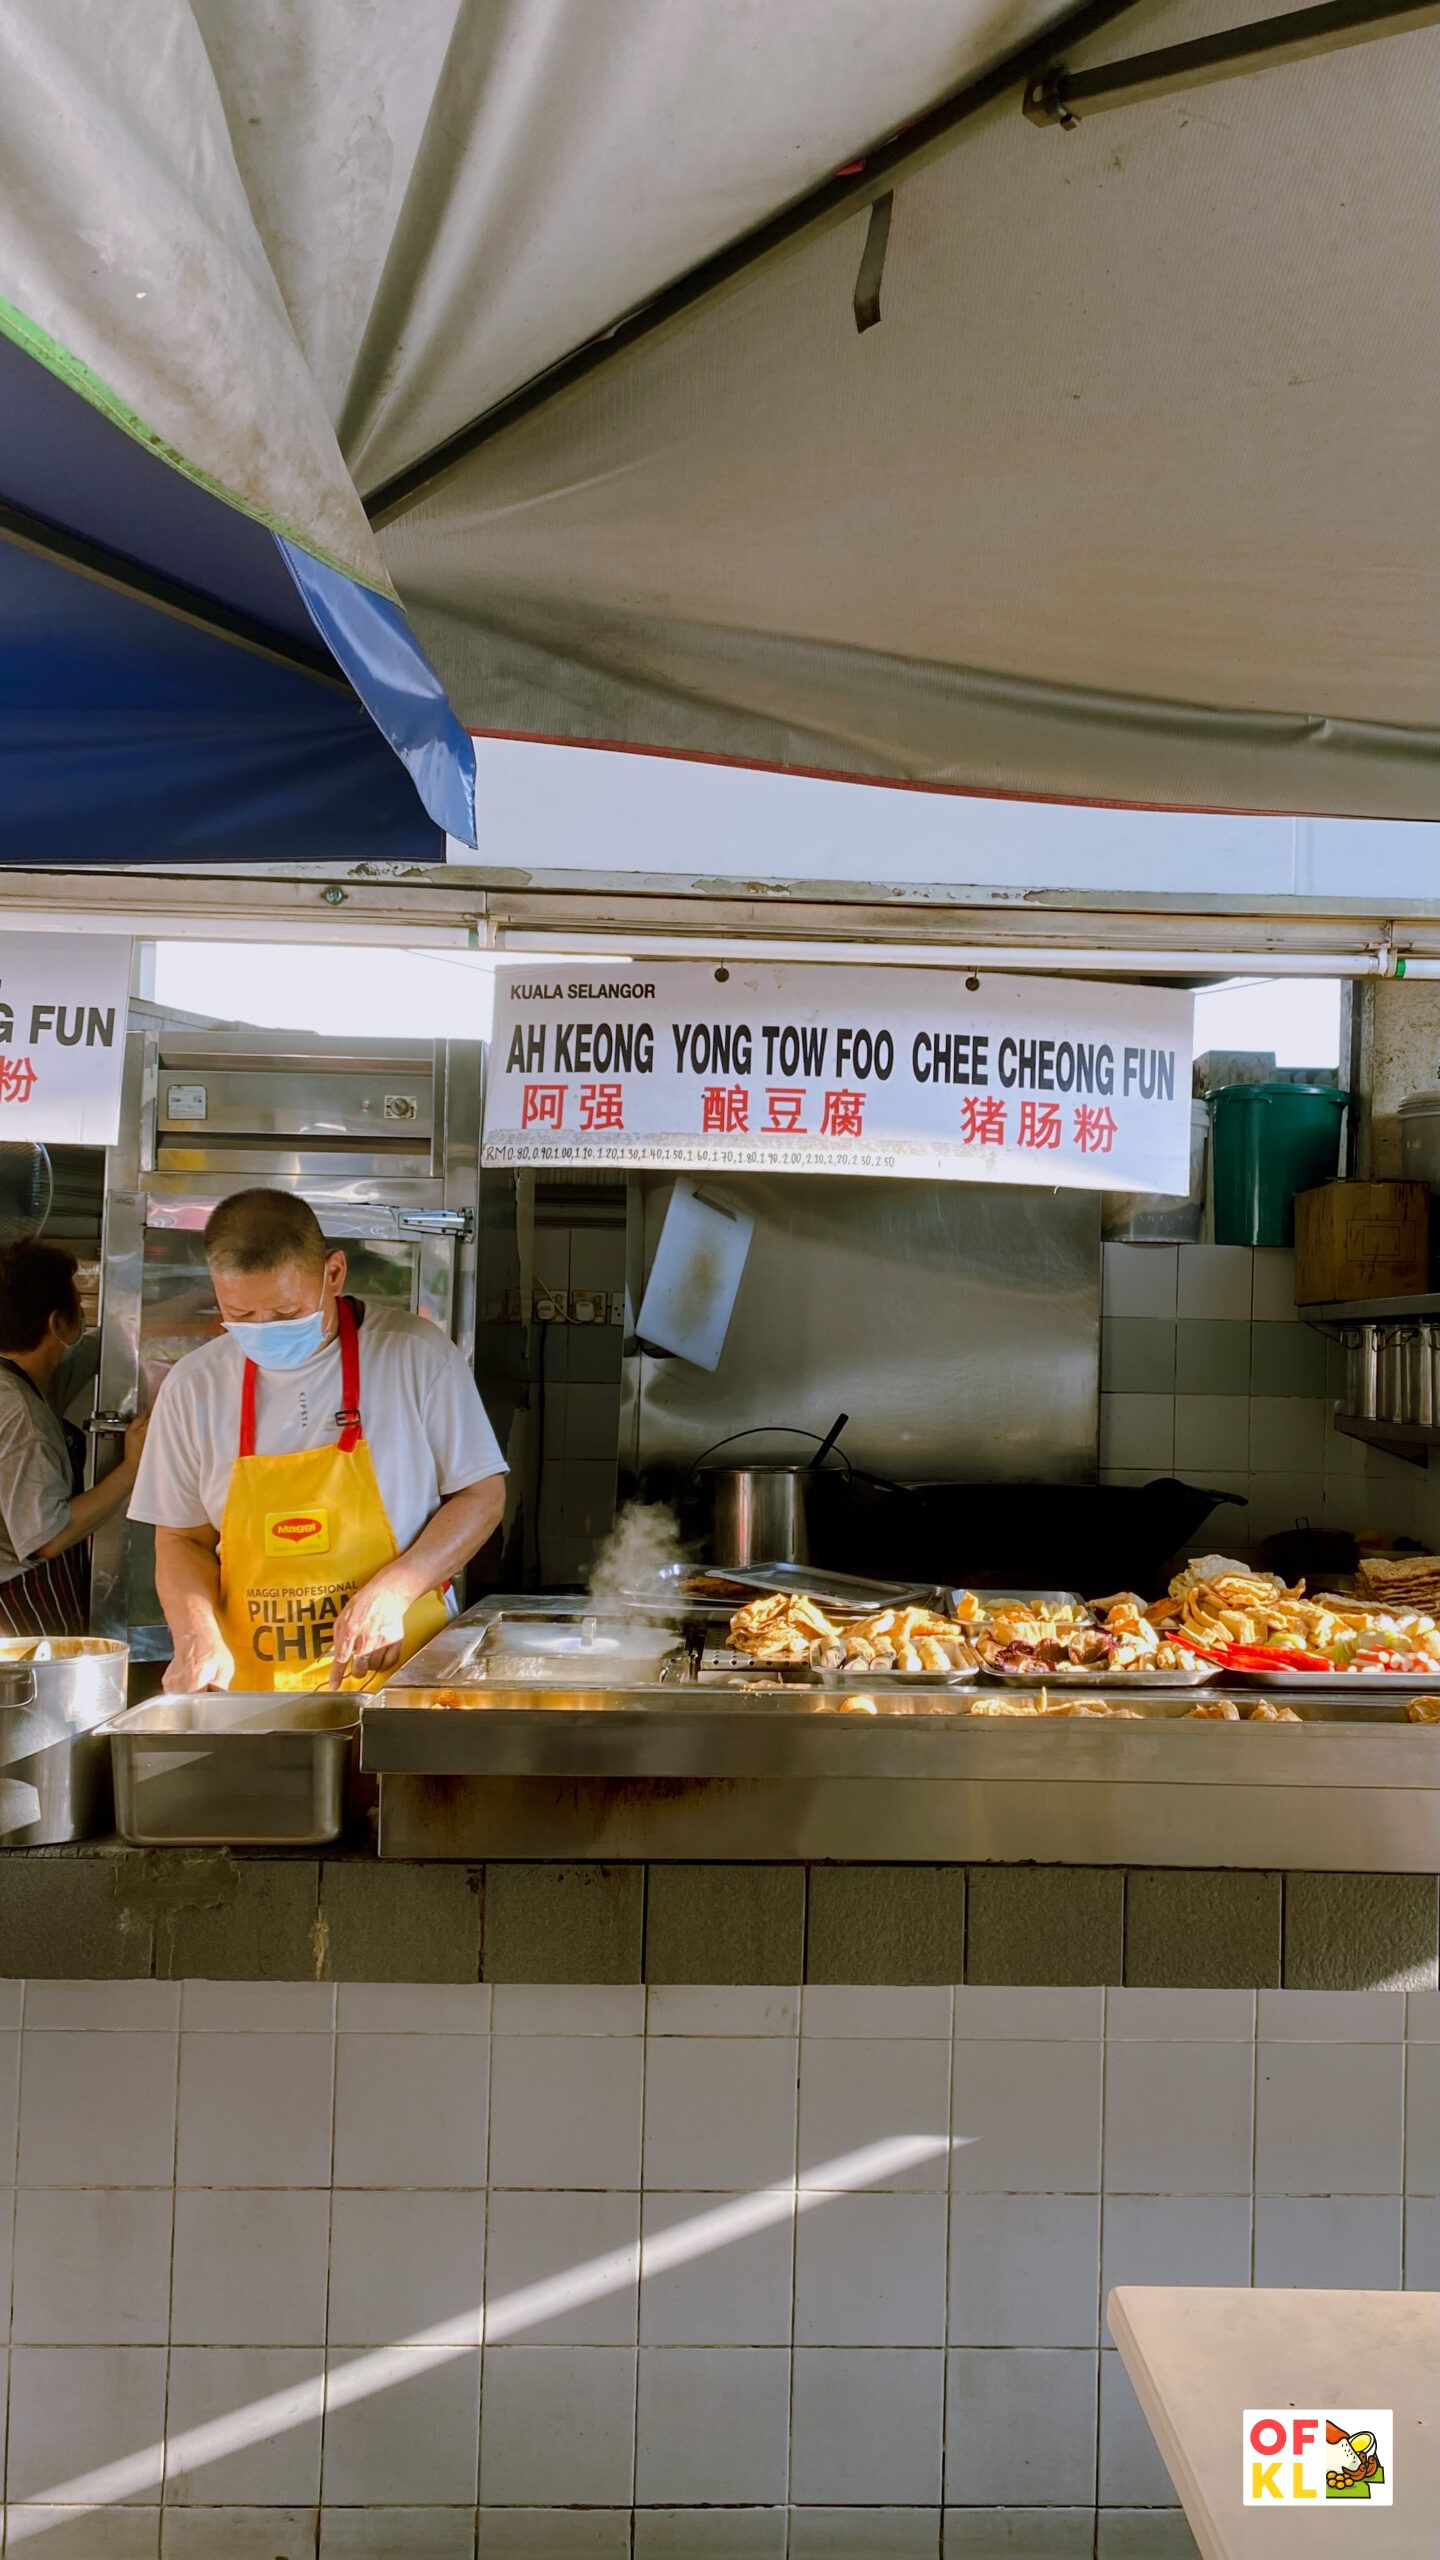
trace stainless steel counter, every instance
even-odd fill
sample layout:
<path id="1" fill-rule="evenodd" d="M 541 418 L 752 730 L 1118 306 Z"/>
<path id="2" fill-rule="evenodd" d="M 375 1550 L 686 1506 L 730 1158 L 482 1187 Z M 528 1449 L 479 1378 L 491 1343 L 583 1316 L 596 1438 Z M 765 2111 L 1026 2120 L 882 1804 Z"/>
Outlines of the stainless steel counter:
<path id="1" fill-rule="evenodd" d="M 976 1861 L 1433 1873 L 1440 1870 L 1440 1733 L 1407 1723 L 1394 1697 L 1367 1703 L 1338 1687 L 1305 1699 L 1303 1724 L 1187 1721 L 1193 1693 L 1151 1699 L 1140 1721 L 974 1719 L 954 1694 L 887 1692 L 866 1715 L 833 1694 L 799 1690 L 763 1694 L 664 1686 L 611 1692 L 521 1687 L 471 1691 L 466 1706 L 428 1704 L 425 1690 L 390 1690 L 363 1710 L 362 1766 L 380 1774 L 380 1850 L 383 1857 Z"/>

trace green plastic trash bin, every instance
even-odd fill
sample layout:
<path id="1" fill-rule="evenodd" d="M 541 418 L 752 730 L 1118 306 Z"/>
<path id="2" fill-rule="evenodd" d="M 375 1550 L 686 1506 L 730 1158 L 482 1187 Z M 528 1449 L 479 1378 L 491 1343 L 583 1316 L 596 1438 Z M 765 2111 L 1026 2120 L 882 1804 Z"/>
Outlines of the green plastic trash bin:
<path id="1" fill-rule="evenodd" d="M 1332 1179 L 1338 1171 L 1341 1121 L 1349 1096 L 1338 1086 L 1263 1082 L 1234 1084 L 1218 1088 L 1208 1097 L 1212 1120 L 1215 1241 L 1220 1244 L 1278 1246 L 1294 1244 L 1294 1195 Z"/>

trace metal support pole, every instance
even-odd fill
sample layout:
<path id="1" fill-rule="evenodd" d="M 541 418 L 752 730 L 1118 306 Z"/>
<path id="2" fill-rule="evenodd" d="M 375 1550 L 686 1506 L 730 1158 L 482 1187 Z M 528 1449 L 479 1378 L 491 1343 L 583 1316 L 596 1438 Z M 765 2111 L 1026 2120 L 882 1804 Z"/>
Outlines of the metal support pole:
<path id="1" fill-rule="evenodd" d="M 1022 112 L 1032 124 L 1070 128 L 1086 116 L 1418 29 L 1440 20 L 1438 0 L 1322 0 L 1322 4 L 1098 67 L 1074 72 L 1055 65 L 1031 78 L 1025 89 Z"/>

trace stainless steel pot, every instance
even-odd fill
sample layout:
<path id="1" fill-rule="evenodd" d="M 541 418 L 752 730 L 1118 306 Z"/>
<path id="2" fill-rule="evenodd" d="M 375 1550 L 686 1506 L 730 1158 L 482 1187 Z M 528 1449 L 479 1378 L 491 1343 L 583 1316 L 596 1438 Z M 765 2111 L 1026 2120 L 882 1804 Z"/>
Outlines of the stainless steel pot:
<path id="1" fill-rule="evenodd" d="M 701 1468 L 700 1479 L 710 1501 L 709 1562 L 719 1568 L 776 1563 L 805 1564 L 809 1559 L 805 1494 L 810 1468 L 803 1463 Z"/>
<path id="2" fill-rule="evenodd" d="M 100 1836 L 114 1827 L 109 1742 L 101 1729 L 125 1709 L 129 1649 L 124 1643 L 95 1638 L 0 1638 L 0 1849 L 55 1844 Z"/>

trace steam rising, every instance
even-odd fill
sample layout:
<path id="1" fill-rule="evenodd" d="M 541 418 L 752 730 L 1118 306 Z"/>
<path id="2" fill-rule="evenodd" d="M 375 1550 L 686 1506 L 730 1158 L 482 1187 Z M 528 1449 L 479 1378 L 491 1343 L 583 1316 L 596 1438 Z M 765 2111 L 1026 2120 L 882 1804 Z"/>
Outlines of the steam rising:
<path id="1" fill-rule="evenodd" d="M 666 1569 L 680 1566 L 685 1560 L 676 1516 L 668 1506 L 631 1504 L 620 1514 L 592 1569 L 588 1591 L 597 1615 L 622 1619 L 639 1604 L 679 1609 L 679 1596 L 674 1578 L 666 1580 Z"/>

